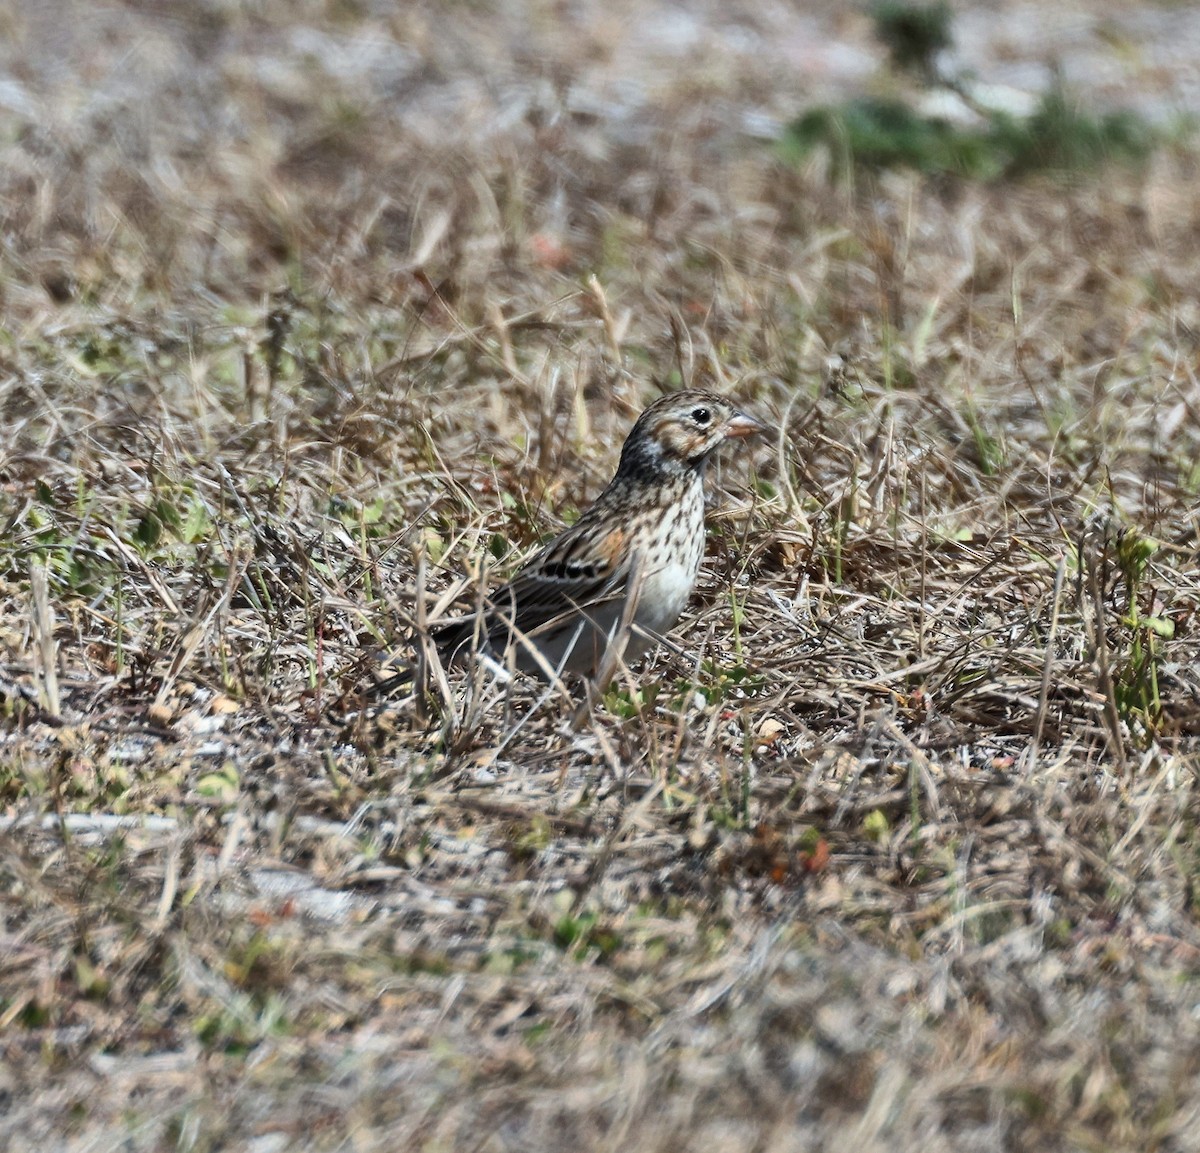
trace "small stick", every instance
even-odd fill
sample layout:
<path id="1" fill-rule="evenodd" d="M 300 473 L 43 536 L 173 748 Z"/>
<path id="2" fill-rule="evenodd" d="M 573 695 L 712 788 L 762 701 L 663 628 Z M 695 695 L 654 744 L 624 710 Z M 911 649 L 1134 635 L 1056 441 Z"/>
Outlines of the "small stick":
<path id="1" fill-rule="evenodd" d="M 575 710 L 570 727 L 572 731 L 578 731 L 586 717 L 590 715 L 596 701 L 613 678 L 621 662 L 633 628 L 637 609 L 645 578 L 641 563 L 642 557 L 639 549 L 631 558 L 629 577 L 626 585 L 627 593 L 620 620 L 594 676 L 588 683 L 585 698 Z"/>
<path id="2" fill-rule="evenodd" d="M 428 684 L 428 657 L 427 616 L 425 600 L 426 580 L 425 547 L 423 541 L 413 549 L 415 569 L 414 581 L 416 590 L 414 610 L 415 616 L 414 674 L 413 681 L 414 710 L 417 720 L 423 724 L 427 723 L 428 713 L 426 696 Z"/>
<path id="3" fill-rule="evenodd" d="M 1030 776 L 1034 773 L 1047 712 L 1054 660 L 1054 646 L 1059 619 L 1061 600 L 1065 581 L 1067 560 L 1065 552 L 1058 563 L 1053 590 L 1053 595 L 1041 686 L 1033 736 L 1029 751 L 1028 770 Z"/>
<path id="4" fill-rule="evenodd" d="M 47 574 L 44 564 L 35 560 L 30 566 L 30 579 L 33 603 L 33 622 L 37 642 L 39 695 L 41 705 L 50 716 L 57 718 L 61 716 L 61 705 L 57 675 L 57 646 L 54 639 L 55 615 L 49 599 Z"/>
<path id="5" fill-rule="evenodd" d="M 621 364 L 620 335 L 616 323 L 610 311 L 604 290 L 594 273 L 588 276 L 587 289 L 594 302 L 603 324 L 610 352 L 616 363 Z"/>

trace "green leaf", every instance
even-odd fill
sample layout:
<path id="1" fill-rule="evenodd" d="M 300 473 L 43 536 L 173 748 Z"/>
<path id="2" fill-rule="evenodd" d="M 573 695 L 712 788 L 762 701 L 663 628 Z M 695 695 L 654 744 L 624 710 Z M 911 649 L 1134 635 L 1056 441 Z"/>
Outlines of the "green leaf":
<path id="1" fill-rule="evenodd" d="M 875 809 L 866 815 L 863 821 L 863 831 L 866 837 L 873 842 L 880 843 L 886 839 L 890 831 L 890 825 L 886 816 L 881 810 Z"/>
<path id="2" fill-rule="evenodd" d="M 148 509 L 143 514 L 136 525 L 133 536 L 135 542 L 145 551 L 152 549 L 159 543 L 162 535 L 162 522 L 153 510 Z"/>
<path id="3" fill-rule="evenodd" d="M 191 544 L 207 538 L 211 530 L 211 521 L 206 507 L 200 500 L 194 500 L 189 505 L 186 516 L 181 527 L 181 536 L 185 542 Z"/>
<path id="4" fill-rule="evenodd" d="M 239 775 L 233 761 L 226 761 L 219 771 L 202 776 L 196 784 L 196 790 L 201 796 L 227 804 L 235 802 L 237 798 L 240 784 Z"/>
<path id="5" fill-rule="evenodd" d="M 1173 638 L 1175 631 L 1174 622 L 1168 618 L 1157 616 L 1141 618 L 1139 623 L 1160 637 L 1168 639 Z"/>

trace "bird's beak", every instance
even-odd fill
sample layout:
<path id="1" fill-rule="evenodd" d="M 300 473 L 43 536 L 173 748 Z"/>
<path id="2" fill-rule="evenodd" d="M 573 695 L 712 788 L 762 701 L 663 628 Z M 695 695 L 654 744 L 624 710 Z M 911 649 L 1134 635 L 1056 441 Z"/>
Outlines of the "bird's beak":
<path id="1" fill-rule="evenodd" d="M 765 431 L 765 426 L 740 411 L 735 413 L 727 422 L 725 426 L 725 436 L 732 438 L 744 438 Z"/>

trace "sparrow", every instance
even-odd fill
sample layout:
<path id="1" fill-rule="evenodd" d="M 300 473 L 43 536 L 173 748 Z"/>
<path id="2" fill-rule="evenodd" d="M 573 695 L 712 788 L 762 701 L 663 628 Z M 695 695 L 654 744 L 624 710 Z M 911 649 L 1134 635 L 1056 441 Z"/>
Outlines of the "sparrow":
<path id="1" fill-rule="evenodd" d="M 529 559 L 508 582 L 491 591 L 476 612 L 433 626 L 430 635 L 445 666 L 482 657 L 493 666 L 510 667 L 548 679 L 572 673 L 595 678 L 607 664 L 610 677 L 619 659 L 632 663 L 676 623 L 692 594 L 705 546 L 704 480 L 707 463 L 724 441 L 763 432 L 763 426 L 712 391 L 684 390 L 663 397 L 644 409 L 625 440 L 614 478 L 578 520 Z"/>

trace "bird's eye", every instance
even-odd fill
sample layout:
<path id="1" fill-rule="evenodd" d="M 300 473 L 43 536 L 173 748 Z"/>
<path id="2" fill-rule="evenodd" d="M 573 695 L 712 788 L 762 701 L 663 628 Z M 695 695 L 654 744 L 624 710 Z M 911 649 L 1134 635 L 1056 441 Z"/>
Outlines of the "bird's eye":
<path id="1" fill-rule="evenodd" d="M 704 426 L 708 425 L 711 419 L 711 414 L 708 408 L 702 407 L 696 407 L 691 414 L 691 419 L 700 426 Z"/>

